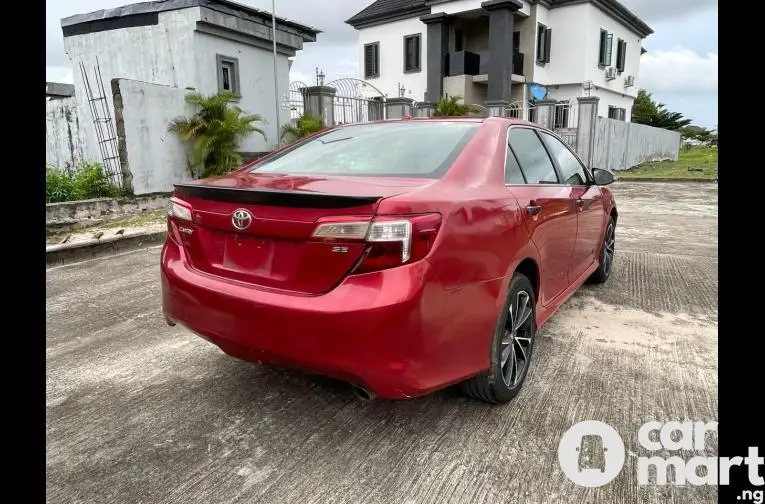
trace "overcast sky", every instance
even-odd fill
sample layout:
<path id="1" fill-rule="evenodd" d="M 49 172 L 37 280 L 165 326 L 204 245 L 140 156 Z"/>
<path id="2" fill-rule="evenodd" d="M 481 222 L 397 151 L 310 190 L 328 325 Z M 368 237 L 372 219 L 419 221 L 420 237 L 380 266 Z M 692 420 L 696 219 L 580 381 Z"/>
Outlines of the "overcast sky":
<path id="1" fill-rule="evenodd" d="M 670 110 L 680 112 L 702 127 L 717 128 L 718 45 L 717 27 L 718 21 L 717 0 L 621 0 L 625 5 L 650 25 L 655 33 L 647 38 L 644 45 L 648 52 L 641 57 L 639 86 L 653 92 L 654 99 L 666 104 Z M 323 70 L 328 79 L 357 76 L 356 31 L 343 22 L 374 0 L 276 0 L 276 14 L 323 30 L 316 43 L 308 45 L 295 59 L 291 80 L 313 81 L 317 65 Z M 72 69 L 63 48 L 60 19 L 67 16 L 128 4 L 131 0 L 46 0 L 46 74 L 49 81 L 72 82 Z M 271 0 L 238 0 L 238 1 L 270 12 Z"/>

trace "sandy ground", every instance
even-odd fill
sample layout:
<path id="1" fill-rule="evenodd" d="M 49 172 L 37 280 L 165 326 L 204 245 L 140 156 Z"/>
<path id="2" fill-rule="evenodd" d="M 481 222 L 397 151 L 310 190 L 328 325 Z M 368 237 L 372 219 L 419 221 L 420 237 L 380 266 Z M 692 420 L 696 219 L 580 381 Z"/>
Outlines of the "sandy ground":
<path id="1" fill-rule="evenodd" d="M 634 457 L 638 427 L 648 420 L 716 420 L 717 407 L 717 184 L 618 183 L 614 187 L 620 210 L 615 271 L 606 286 L 585 286 L 541 329 L 529 378 L 519 396 L 507 406 L 493 407 L 467 399 L 451 389 L 411 401 L 359 403 L 343 383 L 239 362 L 182 329 L 166 327 L 159 308 L 158 248 L 47 270 L 47 496 L 50 503 L 494 503 L 716 503 L 716 488 L 637 486 Z M 558 466 L 556 451 L 562 433 L 581 420 L 601 420 L 618 429 L 628 449 L 627 464 L 615 481 L 599 489 L 583 489 L 568 481 Z M 714 437 L 707 446 L 706 456 L 717 454 Z"/>

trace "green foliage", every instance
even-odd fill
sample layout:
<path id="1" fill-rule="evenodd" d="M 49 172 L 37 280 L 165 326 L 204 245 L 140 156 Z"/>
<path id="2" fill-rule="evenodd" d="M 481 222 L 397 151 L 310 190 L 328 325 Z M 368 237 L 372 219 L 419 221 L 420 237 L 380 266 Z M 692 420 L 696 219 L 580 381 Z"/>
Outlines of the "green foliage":
<path id="1" fill-rule="evenodd" d="M 169 122 L 168 131 L 177 133 L 182 142 L 190 144 L 188 162 L 192 177 L 207 177 L 224 174 L 242 164 L 243 159 L 238 150 L 242 141 L 252 133 L 258 133 L 266 139 L 265 131 L 256 125 L 256 123 L 266 123 L 260 114 L 248 114 L 239 107 L 233 104 L 239 98 L 234 93 L 223 92 L 208 97 L 193 91 L 186 96 L 187 102 L 198 107 L 198 111 L 190 117 L 178 117 Z"/>
<path id="2" fill-rule="evenodd" d="M 281 138 L 283 141 L 286 137 L 289 141 L 295 141 L 322 130 L 324 126 L 322 118 L 308 114 L 304 114 L 297 119 L 294 125 L 292 124 L 285 125 L 282 127 Z"/>
<path id="3" fill-rule="evenodd" d="M 120 188 L 112 184 L 105 174 L 102 165 L 98 163 L 87 163 L 78 168 L 64 170 L 51 166 L 46 167 L 46 203 L 70 201 L 75 201 L 98 198 L 109 198 L 118 196 L 121 192 Z"/>
<path id="4" fill-rule="evenodd" d="M 477 106 L 460 103 L 461 97 L 457 96 L 444 96 L 439 99 L 434 108 L 434 116 L 438 117 L 453 116 L 467 116 L 471 113 L 474 113 L 479 111 Z"/>
<path id="5" fill-rule="evenodd" d="M 617 173 L 620 180 L 644 179 L 698 180 L 718 180 L 718 147 L 684 147 L 679 152 L 678 161 L 665 161 L 644 163 L 628 170 L 624 170 Z"/>
<path id="6" fill-rule="evenodd" d="M 685 139 L 694 139 L 706 145 L 717 145 L 717 132 L 714 130 L 710 130 L 703 127 L 693 125 L 689 125 L 680 129 L 681 136 Z"/>
<path id="7" fill-rule="evenodd" d="M 692 120 L 683 117 L 682 113 L 668 111 L 664 103 L 657 103 L 653 101 L 651 93 L 641 89 L 633 103 L 632 112 L 632 122 L 675 131 L 688 126 Z"/>

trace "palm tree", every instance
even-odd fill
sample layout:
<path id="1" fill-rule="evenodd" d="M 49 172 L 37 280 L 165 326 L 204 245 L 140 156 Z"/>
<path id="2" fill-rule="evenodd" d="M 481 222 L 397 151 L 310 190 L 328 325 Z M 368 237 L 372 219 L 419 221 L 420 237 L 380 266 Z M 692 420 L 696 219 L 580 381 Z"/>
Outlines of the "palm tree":
<path id="1" fill-rule="evenodd" d="M 288 124 L 282 127 L 281 139 L 288 138 L 292 141 L 298 140 L 316 132 L 320 131 L 325 128 L 321 117 L 316 116 L 309 114 L 304 114 L 296 120 L 295 124 Z"/>
<path id="2" fill-rule="evenodd" d="M 444 96 L 439 99 L 434 108 L 434 116 L 438 117 L 447 116 L 466 116 L 472 113 L 479 111 L 477 107 L 460 103 L 461 97 L 457 96 Z"/>
<path id="3" fill-rule="evenodd" d="M 243 163 L 243 159 L 238 150 L 242 141 L 252 133 L 258 133 L 266 139 L 266 132 L 254 123 L 266 123 L 260 114 L 248 114 L 236 105 L 231 104 L 237 100 L 237 95 L 227 92 L 206 96 L 194 91 L 186 95 L 186 101 L 200 109 L 191 117 L 178 117 L 169 122 L 168 131 L 177 133 L 181 141 L 190 144 L 188 159 L 189 167 L 193 177 L 207 177 L 224 174 Z"/>

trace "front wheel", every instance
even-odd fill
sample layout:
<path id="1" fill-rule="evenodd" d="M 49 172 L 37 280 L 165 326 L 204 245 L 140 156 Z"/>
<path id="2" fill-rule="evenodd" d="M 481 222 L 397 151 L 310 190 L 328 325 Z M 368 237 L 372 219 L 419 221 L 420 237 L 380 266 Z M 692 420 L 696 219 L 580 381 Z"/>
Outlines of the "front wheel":
<path id="1" fill-rule="evenodd" d="M 535 299 L 533 287 L 528 277 L 516 272 L 511 281 L 507 298 L 498 320 L 490 351 L 490 369 L 483 373 L 470 379 L 462 384 L 463 391 L 469 396 L 491 404 L 500 404 L 508 402 L 518 394 L 527 375 L 530 364 L 536 328 Z"/>
<path id="2" fill-rule="evenodd" d="M 599 265 L 590 278 L 591 283 L 605 283 L 610 276 L 613 266 L 615 247 L 615 222 L 613 217 L 609 217 L 599 258 Z"/>

